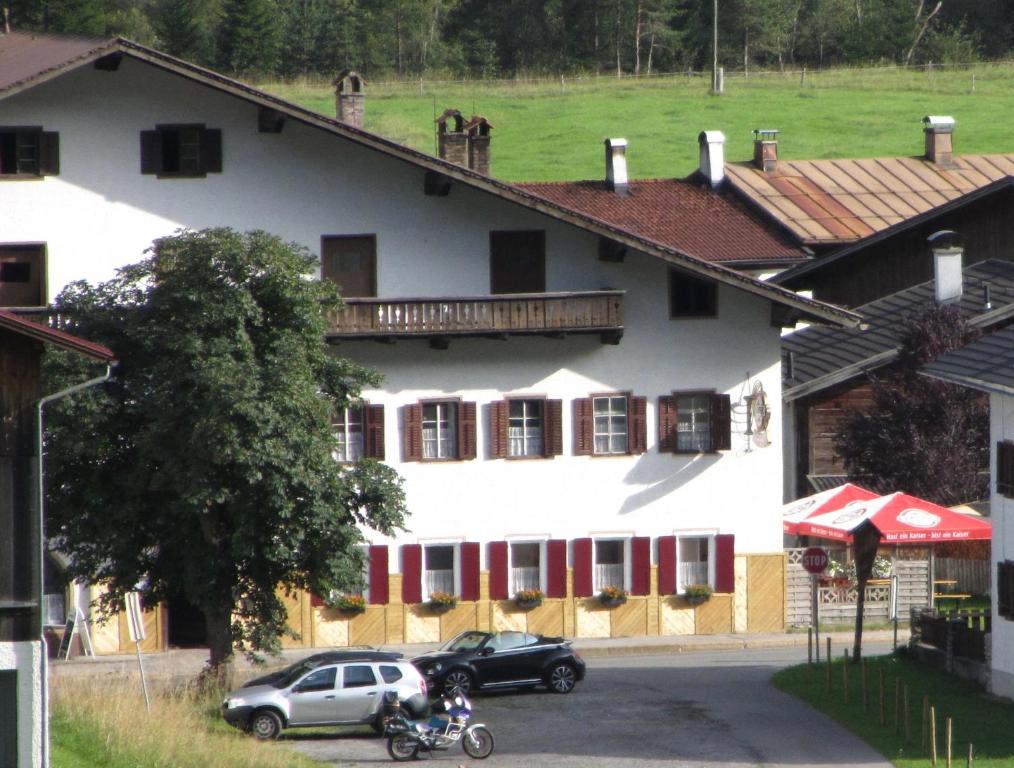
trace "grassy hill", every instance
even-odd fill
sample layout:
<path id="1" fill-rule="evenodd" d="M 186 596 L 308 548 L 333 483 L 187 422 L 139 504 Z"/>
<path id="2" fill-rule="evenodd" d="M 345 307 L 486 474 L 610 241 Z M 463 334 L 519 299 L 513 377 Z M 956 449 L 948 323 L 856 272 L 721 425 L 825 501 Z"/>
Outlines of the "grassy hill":
<path id="1" fill-rule="evenodd" d="M 366 84 L 366 128 L 413 147 L 435 154 L 433 119 L 447 107 L 485 115 L 493 125 L 493 175 L 512 181 L 599 178 L 604 172 L 603 138 L 624 137 L 629 141 L 628 164 L 632 178 L 688 176 L 698 165 L 697 135 L 701 130 L 720 129 L 727 135 L 727 160 L 743 160 L 752 157 L 752 128 L 779 129 L 780 157 L 790 159 L 919 155 L 924 151 L 920 119 L 927 114 L 951 115 L 956 118 L 955 153 L 1014 152 L 1014 64 L 995 64 L 960 70 L 863 69 L 791 74 L 767 73 L 728 79 L 723 97 L 709 95 L 707 78 L 676 76 L 620 80 L 604 76 L 544 83 L 502 82 L 386 83 Z M 334 115 L 334 95 L 329 85 L 264 84 L 264 89 L 327 115 Z"/>

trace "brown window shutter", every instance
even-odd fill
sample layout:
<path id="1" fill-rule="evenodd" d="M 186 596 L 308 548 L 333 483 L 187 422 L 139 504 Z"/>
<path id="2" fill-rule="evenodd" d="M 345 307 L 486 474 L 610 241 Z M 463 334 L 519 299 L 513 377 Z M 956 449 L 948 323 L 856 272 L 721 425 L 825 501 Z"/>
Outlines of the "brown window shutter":
<path id="1" fill-rule="evenodd" d="M 630 396 L 628 400 L 628 453 L 633 454 L 642 454 L 647 450 L 646 413 L 646 398 Z"/>
<path id="2" fill-rule="evenodd" d="M 222 133 L 220 129 L 206 129 L 202 131 L 200 150 L 201 170 L 206 173 L 222 173 Z"/>
<path id="3" fill-rule="evenodd" d="M 140 136 L 141 160 L 141 174 L 159 174 L 162 170 L 162 148 L 161 133 L 157 130 L 150 130 L 148 131 L 141 131 Z"/>
<path id="4" fill-rule="evenodd" d="M 562 400 L 557 399 L 545 400 L 544 413 L 544 455 L 548 457 L 563 454 L 562 439 Z"/>
<path id="5" fill-rule="evenodd" d="M 388 558 L 389 554 L 387 545 L 370 545 L 369 550 L 369 561 L 368 565 L 369 581 L 369 603 L 374 604 L 387 604 L 389 600 L 389 580 L 388 576 L 389 566 Z"/>
<path id="6" fill-rule="evenodd" d="M 712 395 L 712 451 L 731 450 L 731 400 L 729 395 L 723 394 Z"/>
<path id="7" fill-rule="evenodd" d="M 364 407 L 365 429 L 365 457 L 381 460 L 385 460 L 384 405 L 368 405 Z"/>
<path id="8" fill-rule="evenodd" d="M 676 535 L 658 537 L 658 589 L 660 595 L 667 595 L 676 594 L 677 588 Z"/>
<path id="9" fill-rule="evenodd" d="M 578 398 L 573 401 L 574 435 L 573 455 L 592 455 L 594 450 L 593 411 L 593 402 L 591 398 Z"/>
<path id="10" fill-rule="evenodd" d="M 675 452 L 677 447 L 677 426 L 678 418 L 676 396 L 659 396 L 658 401 L 658 427 L 659 431 L 658 442 L 658 452 Z"/>
<path id="11" fill-rule="evenodd" d="M 56 132 L 42 132 L 40 136 L 40 166 L 39 171 L 40 175 L 58 175 L 60 171 L 59 142 L 59 134 Z"/>
<path id="12" fill-rule="evenodd" d="M 458 458 L 464 460 L 475 459 L 477 454 L 476 437 L 476 404 L 472 402 L 460 402 L 458 410 Z"/>
<path id="13" fill-rule="evenodd" d="M 490 451 L 492 456 L 496 458 L 505 458 L 508 454 L 508 445 L 507 432 L 509 405 L 508 401 L 503 400 L 490 403 Z"/>
<path id="14" fill-rule="evenodd" d="M 422 407 L 419 403 L 404 406 L 403 461 L 422 461 Z"/>
<path id="15" fill-rule="evenodd" d="M 714 591 L 721 593 L 733 593 L 735 589 L 735 551 L 734 534 L 720 534 L 715 536 L 715 578 Z"/>

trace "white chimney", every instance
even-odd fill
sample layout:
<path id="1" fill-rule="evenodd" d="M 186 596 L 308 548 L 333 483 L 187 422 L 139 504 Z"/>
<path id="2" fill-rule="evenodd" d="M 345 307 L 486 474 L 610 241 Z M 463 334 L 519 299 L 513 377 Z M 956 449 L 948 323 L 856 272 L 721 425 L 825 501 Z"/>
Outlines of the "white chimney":
<path id="1" fill-rule="evenodd" d="M 721 131 L 704 131 L 699 134 L 698 140 L 700 151 L 699 169 L 702 176 L 707 179 L 712 188 L 716 188 L 723 180 L 725 176 L 724 163 L 724 145 L 726 138 Z"/>
<path id="2" fill-rule="evenodd" d="M 625 153 L 627 145 L 627 140 L 623 138 L 605 139 L 606 169 L 606 187 L 620 195 L 625 195 L 629 194 L 627 168 Z"/>
<path id="3" fill-rule="evenodd" d="M 933 234 L 927 240 L 933 256 L 934 262 L 935 299 L 938 306 L 959 302 L 962 296 L 963 280 L 962 264 L 964 247 L 962 235 L 950 230 L 943 230 Z"/>

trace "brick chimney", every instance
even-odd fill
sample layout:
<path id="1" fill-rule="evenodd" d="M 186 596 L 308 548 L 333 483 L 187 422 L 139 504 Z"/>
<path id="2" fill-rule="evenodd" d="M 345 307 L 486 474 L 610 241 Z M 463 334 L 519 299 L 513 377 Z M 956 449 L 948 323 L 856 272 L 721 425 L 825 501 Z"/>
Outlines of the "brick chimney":
<path id="1" fill-rule="evenodd" d="M 725 177 L 724 158 L 724 145 L 726 138 L 721 131 L 702 131 L 698 138 L 700 153 L 699 172 L 709 183 L 712 188 L 718 187 Z"/>
<path id="2" fill-rule="evenodd" d="M 955 118 L 948 116 L 930 116 L 923 117 L 925 141 L 925 157 L 936 165 L 949 166 L 953 165 L 952 146 L 952 138 L 955 125 Z"/>
<path id="3" fill-rule="evenodd" d="M 473 170 L 487 176 L 491 175 L 491 159 L 490 150 L 491 139 L 490 132 L 493 127 L 484 116 L 473 115 L 465 126 L 467 137 L 468 166 Z"/>
<path id="4" fill-rule="evenodd" d="M 626 159 L 625 155 L 627 144 L 627 140 L 623 138 L 605 139 L 606 177 L 606 187 L 622 196 L 628 195 L 629 191 Z"/>
<path id="5" fill-rule="evenodd" d="M 336 119 L 342 123 L 360 129 L 364 128 L 364 102 L 365 94 L 364 90 L 365 82 L 355 70 L 345 69 L 340 72 L 332 83 L 335 87 L 336 99 Z"/>
<path id="6" fill-rule="evenodd" d="M 440 158 L 464 167 L 468 167 L 468 159 L 467 136 L 463 130 L 464 121 L 460 111 L 449 107 L 436 119 L 438 134 L 438 154 Z"/>
<path id="7" fill-rule="evenodd" d="M 934 279 L 935 301 L 939 306 L 959 302 L 963 291 L 963 259 L 964 243 L 961 235 L 951 230 L 943 230 L 930 235 L 927 241 L 934 260 Z"/>
<path id="8" fill-rule="evenodd" d="M 755 129 L 753 133 L 754 137 L 754 162 L 756 167 L 766 172 L 772 172 L 777 168 L 778 147 L 777 138 L 778 130 L 768 129 Z"/>

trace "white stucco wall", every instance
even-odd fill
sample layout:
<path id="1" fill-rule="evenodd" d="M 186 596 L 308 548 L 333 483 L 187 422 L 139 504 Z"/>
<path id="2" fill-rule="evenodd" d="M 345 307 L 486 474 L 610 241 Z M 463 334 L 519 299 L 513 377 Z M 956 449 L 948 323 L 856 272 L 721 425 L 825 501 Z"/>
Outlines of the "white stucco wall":
<path id="1" fill-rule="evenodd" d="M 997 593 L 994 585 L 992 600 L 992 658 L 991 691 L 997 694 L 1014 699 L 1014 621 L 999 616 L 997 610 Z M 1014 559 L 1014 501 L 997 493 L 994 481 L 991 492 L 992 554 L 991 571 L 994 581 L 998 562 Z M 1002 440 L 1014 440 L 1014 397 L 994 393 L 990 395 L 991 431 L 991 465 L 993 469 L 992 477 L 996 479 L 996 443 Z"/>
<path id="2" fill-rule="evenodd" d="M 625 288 L 625 336 L 618 346 L 602 345 L 596 336 L 459 340 L 444 351 L 431 350 L 424 341 L 402 341 L 392 346 L 363 342 L 342 343 L 337 352 L 380 369 L 387 377 L 382 389 L 364 394 L 386 408 L 386 458 L 405 478 L 412 529 L 389 544 L 438 539 L 484 541 L 512 536 L 568 538 L 601 534 L 657 536 L 692 530 L 735 534 L 737 553 L 781 551 L 782 480 L 779 330 L 771 327 L 769 303 L 731 287 L 720 287 L 718 318 L 669 320 L 667 308 L 667 267 L 653 258 L 633 253 L 621 264 L 598 261 L 596 239 L 585 232 L 481 192 L 454 184 L 448 197 L 425 197 L 422 170 L 290 120 L 281 134 L 258 134 L 256 107 L 126 58 L 116 73 L 85 68 L 0 102 L 0 125 L 37 125 L 60 134 L 61 174 L 38 181 L 0 183 L 0 243 L 46 242 L 50 298 L 74 279 L 105 280 L 120 266 L 137 261 L 153 239 L 185 226 L 267 230 L 318 252 L 321 235 L 376 233 L 380 296 L 442 296 L 486 294 L 489 290 L 489 231 L 499 229 L 545 229 L 548 291 Z M 400 406 L 442 394 L 478 402 L 477 460 L 442 464 L 401 462 Z M 709 389 L 730 394 L 733 405 L 733 449 L 720 454 L 688 457 L 657 453 L 657 398 L 673 390 Z M 597 458 L 572 456 L 572 399 L 606 391 L 627 391 L 648 397 L 648 452 L 640 456 Z M 507 394 L 533 393 L 563 400 L 564 455 L 550 460 L 490 460 L 487 404 Z M 158 124 L 200 122 L 223 132 L 223 172 L 198 179 L 161 179 L 140 173 L 139 133 Z M 743 397 L 757 380 L 764 386 L 772 413 L 767 432 L 772 445 L 747 451 Z"/>
<path id="3" fill-rule="evenodd" d="M 41 711 L 42 703 L 41 644 L 37 642 L 0 643 L 0 670 L 17 670 L 17 697 L 18 707 L 16 712 L 18 739 L 18 757 L 17 768 L 42 768 L 42 722 Z M 12 713 L 4 712 L 3 717 L 10 717 Z"/>

